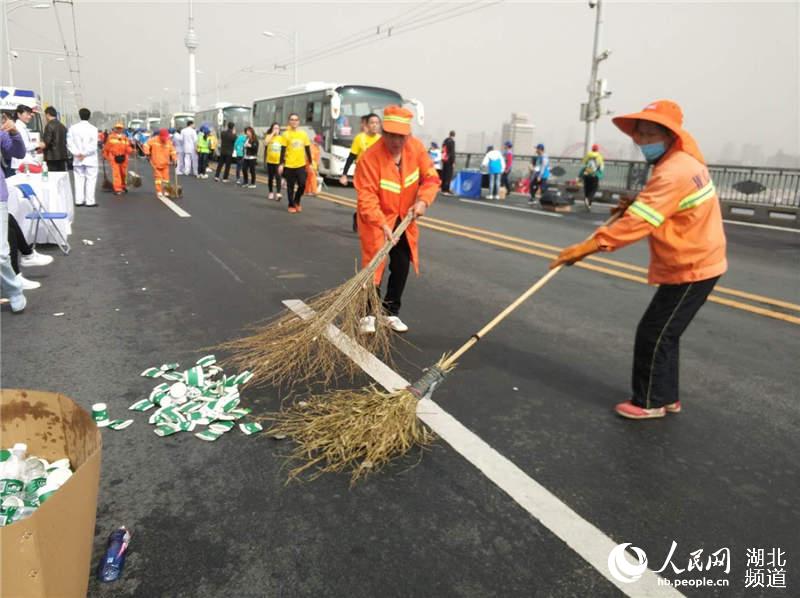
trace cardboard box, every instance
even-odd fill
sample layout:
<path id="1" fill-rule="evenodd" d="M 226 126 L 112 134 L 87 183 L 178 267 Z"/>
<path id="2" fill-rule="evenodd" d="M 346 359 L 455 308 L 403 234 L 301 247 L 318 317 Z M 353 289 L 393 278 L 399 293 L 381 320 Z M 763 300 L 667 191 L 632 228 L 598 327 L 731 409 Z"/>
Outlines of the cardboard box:
<path id="1" fill-rule="evenodd" d="M 0 446 L 9 447 L 18 442 L 26 442 L 30 454 L 52 461 L 68 456 L 75 474 L 30 517 L 0 529 L 0 596 L 7 598 L 86 597 L 92 566 L 91 561 L 100 470 L 102 441 L 100 432 L 89 413 L 65 396 L 55 393 L 28 390 L 4 389 L 0 391 Z"/>

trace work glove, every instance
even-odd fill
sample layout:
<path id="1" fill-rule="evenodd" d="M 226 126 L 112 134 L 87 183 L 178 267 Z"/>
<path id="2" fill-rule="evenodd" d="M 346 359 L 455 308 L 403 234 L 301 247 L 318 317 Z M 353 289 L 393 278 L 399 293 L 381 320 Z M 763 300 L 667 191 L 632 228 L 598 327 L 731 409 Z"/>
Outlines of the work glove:
<path id="1" fill-rule="evenodd" d="M 568 247 L 561 251 L 558 257 L 549 264 L 549 269 L 553 269 L 562 265 L 571 265 L 587 256 L 599 251 L 599 246 L 597 242 L 594 238 L 590 239 Z"/>

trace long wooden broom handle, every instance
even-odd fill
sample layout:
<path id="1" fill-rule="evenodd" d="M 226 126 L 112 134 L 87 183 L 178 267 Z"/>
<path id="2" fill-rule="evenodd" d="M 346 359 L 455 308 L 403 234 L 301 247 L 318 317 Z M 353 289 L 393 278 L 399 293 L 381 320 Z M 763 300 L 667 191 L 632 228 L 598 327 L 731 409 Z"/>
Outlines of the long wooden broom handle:
<path id="1" fill-rule="evenodd" d="M 414 219 L 414 212 L 412 207 L 404 218 L 397 227 L 393 231 L 392 239 L 386 241 L 380 251 L 376 254 L 365 268 L 371 268 L 376 264 L 383 260 L 389 253 L 396 242 L 400 239 L 402 235 Z"/>
<path id="2" fill-rule="evenodd" d="M 446 358 L 446 360 L 440 364 L 442 369 L 446 370 L 455 364 L 460 357 L 470 349 L 489 332 L 525 301 L 544 286 L 565 266 L 561 264 L 543 276 L 527 290 L 508 306 L 492 320 L 476 333 L 454 353 Z M 621 216 L 621 212 L 613 215 L 604 222 L 604 226 L 609 225 Z M 592 237 L 590 235 L 586 240 Z"/>

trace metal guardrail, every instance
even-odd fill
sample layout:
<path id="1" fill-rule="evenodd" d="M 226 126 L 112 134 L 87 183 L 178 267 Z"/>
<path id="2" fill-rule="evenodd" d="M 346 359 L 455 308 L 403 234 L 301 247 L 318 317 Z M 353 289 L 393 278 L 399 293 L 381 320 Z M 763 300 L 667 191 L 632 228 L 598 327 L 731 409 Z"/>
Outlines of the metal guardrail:
<path id="1" fill-rule="evenodd" d="M 792 169 L 709 164 L 708 169 L 721 201 L 756 206 L 800 209 L 800 169 Z M 650 167 L 645 162 L 626 160 L 606 160 L 604 177 L 600 187 L 620 192 L 640 190 L 646 181 Z M 560 167 L 565 172 L 556 178 L 560 182 L 577 178 L 580 171 L 581 162 L 580 158 L 550 156 L 552 170 Z M 533 156 L 515 155 L 511 175 L 512 182 L 529 176 L 529 166 Z M 483 154 L 456 153 L 456 170 L 468 168 L 479 169 L 483 158 Z"/>

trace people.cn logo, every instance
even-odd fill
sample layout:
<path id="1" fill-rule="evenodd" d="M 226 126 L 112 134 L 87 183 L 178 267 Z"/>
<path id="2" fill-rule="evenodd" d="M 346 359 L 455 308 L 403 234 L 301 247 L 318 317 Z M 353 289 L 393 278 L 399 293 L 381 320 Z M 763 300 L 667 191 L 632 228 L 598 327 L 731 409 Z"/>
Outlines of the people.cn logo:
<path id="1" fill-rule="evenodd" d="M 624 543 L 618 545 L 611 550 L 608 559 L 608 567 L 611 574 L 616 580 L 622 583 L 633 583 L 640 579 L 643 573 L 646 571 L 648 562 L 647 556 L 643 550 L 628 543 Z M 638 563 L 634 563 L 628 560 L 626 550 L 629 547 L 636 556 Z"/>

